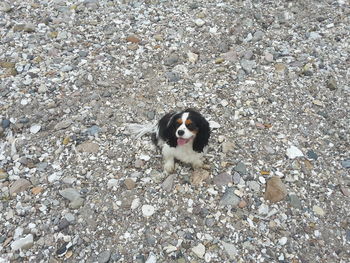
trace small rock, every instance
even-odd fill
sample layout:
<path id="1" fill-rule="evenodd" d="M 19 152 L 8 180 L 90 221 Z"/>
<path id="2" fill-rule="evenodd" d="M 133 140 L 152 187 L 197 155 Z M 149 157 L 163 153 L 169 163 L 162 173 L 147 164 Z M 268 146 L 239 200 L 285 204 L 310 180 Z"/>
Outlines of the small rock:
<path id="1" fill-rule="evenodd" d="M 119 183 L 117 179 L 111 178 L 113 179 L 109 179 L 107 183 L 107 188 L 109 188 L 118 187 Z"/>
<path id="2" fill-rule="evenodd" d="M 28 180 L 21 178 L 17 180 L 10 186 L 9 191 L 10 195 L 14 195 L 12 194 L 22 192 L 24 191 L 31 186 L 31 184 Z"/>
<path id="3" fill-rule="evenodd" d="M 250 189 L 255 192 L 259 192 L 260 190 L 260 186 L 258 182 L 254 181 L 248 181 L 247 184 Z"/>
<path id="4" fill-rule="evenodd" d="M 204 245 L 200 243 L 199 244 L 191 249 L 191 250 L 197 257 L 202 258 L 203 258 L 206 250 Z"/>
<path id="5" fill-rule="evenodd" d="M 152 216 L 154 214 L 155 210 L 154 206 L 150 205 L 143 205 L 141 209 L 142 211 L 143 216 L 148 217 Z"/>
<path id="6" fill-rule="evenodd" d="M 73 209 L 77 209 L 81 207 L 84 203 L 84 199 L 79 197 L 80 198 L 75 199 L 74 201 L 70 202 L 70 207 Z"/>
<path id="7" fill-rule="evenodd" d="M 124 180 L 124 184 L 127 189 L 130 190 L 135 188 L 136 184 L 134 180 L 129 178 L 128 178 Z"/>
<path id="8" fill-rule="evenodd" d="M 293 208 L 300 209 L 302 208 L 302 205 L 300 199 L 298 198 L 299 197 L 293 194 L 290 194 L 289 197 L 290 204 Z"/>
<path id="9" fill-rule="evenodd" d="M 86 133 L 91 136 L 93 136 L 97 134 L 101 131 L 101 128 L 99 126 L 95 125 L 94 125 L 90 127 L 86 130 Z"/>
<path id="10" fill-rule="evenodd" d="M 61 70 L 63 72 L 68 72 L 73 70 L 73 67 L 69 65 L 66 65 L 62 67 Z"/>
<path id="11" fill-rule="evenodd" d="M 274 61 L 274 59 L 273 54 L 269 53 L 270 52 L 265 52 L 264 58 L 267 62 L 271 62 L 270 63 Z"/>
<path id="12" fill-rule="evenodd" d="M 199 18 L 194 21 L 197 26 L 202 27 L 205 23 L 206 22 L 202 19 Z"/>
<path id="13" fill-rule="evenodd" d="M 341 161 L 341 164 L 343 168 L 350 168 L 350 159 L 345 160 Z"/>
<path id="14" fill-rule="evenodd" d="M 232 182 L 232 175 L 231 175 L 227 173 L 222 173 L 214 177 L 213 182 L 214 180 L 214 184 L 219 185 L 217 186 L 227 185 L 227 184 Z"/>
<path id="15" fill-rule="evenodd" d="M 278 242 L 280 244 L 278 245 L 284 246 L 287 242 L 288 241 L 287 237 L 283 237 L 281 238 L 280 238 Z"/>
<path id="16" fill-rule="evenodd" d="M 237 172 L 235 172 L 232 177 L 234 185 L 235 184 L 239 184 L 240 183 L 242 178 L 241 177 L 239 173 Z"/>
<path id="17" fill-rule="evenodd" d="M 350 197 L 350 192 L 349 188 L 342 186 L 340 186 L 340 189 L 343 195 L 348 197 L 349 195 Z"/>
<path id="18" fill-rule="evenodd" d="M 269 206 L 265 204 L 261 204 L 258 209 L 258 214 L 261 215 L 267 215 L 269 211 Z"/>
<path id="19" fill-rule="evenodd" d="M 34 134 L 38 133 L 40 131 L 41 127 L 40 125 L 34 124 L 36 125 L 32 125 L 30 128 L 30 132 Z"/>
<path id="20" fill-rule="evenodd" d="M 1 127 L 4 129 L 8 128 L 10 125 L 10 120 L 6 119 L 3 119 L 1 123 Z"/>
<path id="21" fill-rule="evenodd" d="M 268 200 L 273 203 L 279 202 L 285 198 L 287 194 L 287 190 L 281 179 L 277 176 L 275 176 L 268 179 L 266 186 L 265 194 L 264 196 L 265 200 Z"/>
<path id="22" fill-rule="evenodd" d="M 222 143 L 222 151 L 223 153 L 227 153 L 235 149 L 235 143 L 231 141 L 226 141 Z"/>
<path id="23" fill-rule="evenodd" d="M 317 160 L 318 159 L 318 155 L 312 150 L 309 150 L 306 155 L 308 155 L 306 156 L 310 159 Z"/>
<path id="24" fill-rule="evenodd" d="M 0 11 L 6 12 L 10 12 L 12 9 L 10 5 L 8 5 L 10 4 L 4 1 L 3 0 L 0 4 Z"/>
<path id="25" fill-rule="evenodd" d="M 247 202 L 245 200 L 241 200 L 238 205 L 239 208 L 245 208 L 247 206 Z"/>
<path id="26" fill-rule="evenodd" d="M 32 234 L 28 234 L 26 237 L 16 240 L 11 243 L 11 249 L 13 250 L 28 249 L 32 247 L 34 243 L 33 236 Z"/>
<path id="27" fill-rule="evenodd" d="M 264 35 L 264 34 L 263 32 L 258 30 L 258 31 L 255 32 L 253 36 L 253 40 L 252 38 L 253 41 L 258 41 L 262 40 L 262 39 Z"/>
<path id="28" fill-rule="evenodd" d="M 70 221 L 70 223 L 75 221 L 75 217 L 72 213 L 68 213 L 66 215 L 65 213 L 65 218 L 69 223 Z"/>
<path id="29" fill-rule="evenodd" d="M 302 157 L 304 156 L 302 152 L 298 148 L 294 146 L 290 146 L 287 150 L 286 153 L 287 157 L 291 159 L 294 159 L 298 157 Z"/>
<path id="30" fill-rule="evenodd" d="M 196 54 L 190 51 L 187 53 L 187 54 L 189 62 L 194 63 L 197 61 L 199 56 Z"/>
<path id="31" fill-rule="evenodd" d="M 176 64 L 179 60 L 179 56 L 177 54 L 173 53 L 171 55 L 167 57 L 164 61 L 164 65 L 168 66 L 172 66 Z"/>
<path id="32" fill-rule="evenodd" d="M 133 35 L 129 35 L 126 39 L 128 42 L 135 43 L 136 44 L 140 42 L 141 41 L 137 36 Z"/>
<path id="33" fill-rule="evenodd" d="M 256 66 L 256 62 L 253 60 L 242 59 L 240 62 L 240 64 L 243 69 L 246 73 L 251 73 Z"/>
<path id="34" fill-rule="evenodd" d="M 220 124 L 216 122 L 211 120 L 210 122 L 209 120 L 209 125 L 211 129 L 217 129 L 221 127 L 221 125 Z"/>
<path id="35" fill-rule="evenodd" d="M 238 254 L 238 252 L 235 246 L 232 244 L 222 241 L 221 242 L 224 248 L 228 255 L 229 255 L 230 259 L 234 260 Z"/>
<path id="36" fill-rule="evenodd" d="M 31 189 L 32 194 L 36 195 L 40 194 L 43 190 L 43 188 L 39 186 L 37 186 Z"/>
<path id="37" fill-rule="evenodd" d="M 157 258 L 156 255 L 151 252 L 148 257 L 145 263 L 156 263 L 157 262 Z"/>
<path id="38" fill-rule="evenodd" d="M 325 215 L 325 211 L 320 207 L 316 205 L 314 205 L 313 208 L 314 213 L 320 216 L 324 216 Z"/>
<path id="39" fill-rule="evenodd" d="M 195 169 L 192 174 L 191 179 L 191 184 L 195 186 L 197 186 L 201 184 L 204 181 L 209 178 L 210 174 L 207 170 L 201 169 Z"/>
<path id="40" fill-rule="evenodd" d="M 67 188 L 63 190 L 58 191 L 60 192 L 58 193 L 63 197 L 67 199 L 72 202 L 81 197 L 80 193 L 75 189 L 71 188 Z"/>
<path id="41" fill-rule="evenodd" d="M 23 31 L 29 33 L 35 32 L 36 27 L 35 26 L 34 24 L 28 24 L 24 25 Z"/>
<path id="42" fill-rule="evenodd" d="M 68 128 L 73 122 L 70 120 L 65 120 L 63 121 L 62 121 L 56 124 L 54 128 L 55 130 L 59 130 Z"/>
<path id="43" fill-rule="evenodd" d="M 337 89 L 337 82 L 335 78 L 334 77 L 330 77 L 327 81 L 326 85 L 328 89 L 332 90 L 332 91 Z"/>
<path id="44" fill-rule="evenodd" d="M 162 187 L 165 191 L 170 192 L 172 189 L 174 180 L 176 176 L 175 174 L 172 174 L 170 175 L 166 178 L 162 184 Z"/>
<path id="45" fill-rule="evenodd" d="M 165 76 L 168 80 L 170 82 L 177 82 L 181 80 L 181 78 L 179 74 L 175 72 L 169 71 L 171 72 L 167 72 L 166 71 Z"/>
<path id="46" fill-rule="evenodd" d="M 226 206 L 226 205 L 230 205 L 234 207 L 238 205 L 240 201 L 240 198 L 236 195 L 234 193 L 234 189 L 232 188 L 227 188 L 226 192 L 224 194 L 219 203 L 219 205 Z"/>
<path id="47" fill-rule="evenodd" d="M 104 251 L 99 254 L 97 259 L 98 263 L 106 263 L 110 260 L 111 256 L 111 252 L 109 250 L 105 250 L 107 251 Z"/>
<path id="48" fill-rule="evenodd" d="M 247 174 L 247 172 L 245 164 L 242 162 L 238 162 L 240 163 L 237 163 L 235 167 L 233 169 L 241 175 L 243 175 Z"/>
<path id="49" fill-rule="evenodd" d="M 150 156 L 145 154 L 141 154 L 140 157 L 140 159 L 146 161 L 148 161 L 152 158 Z"/>
<path id="50" fill-rule="evenodd" d="M 77 146 L 76 149 L 80 152 L 93 153 L 97 153 L 99 150 L 99 145 L 95 143 L 88 141 L 86 142 L 85 142 Z"/>

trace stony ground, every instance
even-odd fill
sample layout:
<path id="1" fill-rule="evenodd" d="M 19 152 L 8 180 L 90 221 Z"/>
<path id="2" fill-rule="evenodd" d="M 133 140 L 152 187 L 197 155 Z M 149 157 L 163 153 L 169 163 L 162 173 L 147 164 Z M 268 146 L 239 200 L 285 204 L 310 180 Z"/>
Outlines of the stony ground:
<path id="1" fill-rule="evenodd" d="M 6 0 L 0 2 L 0 211 L 0 262 L 226 262 L 350 262 L 350 123 L 349 48 L 350 16 L 349 2 L 345 0 L 285 1 L 180 1 L 32 0 L 26 1 Z M 161 156 L 147 135 L 137 141 L 125 131 L 126 123 L 153 123 L 166 112 L 188 107 L 197 108 L 213 124 L 206 169 L 194 171 L 188 166 L 179 163 L 175 175 L 163 174 Z"/>

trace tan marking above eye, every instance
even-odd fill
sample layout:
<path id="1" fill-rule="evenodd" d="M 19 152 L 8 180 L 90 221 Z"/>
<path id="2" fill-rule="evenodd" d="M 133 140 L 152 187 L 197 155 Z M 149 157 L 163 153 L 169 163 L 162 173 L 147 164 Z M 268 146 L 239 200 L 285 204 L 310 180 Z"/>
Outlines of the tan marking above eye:
<path id="1" fill-rule="evenodd" d="M 192 124 L 192 121 L 189 119 L 188 118 L 185 122 L 186 125 L 188 125 Z"/>
<path id="2" fill-rule="evenodd" d="M 182 124 L 183 123 L 182 119 L 178 119 L 175 121 L 179 124 Z"/>

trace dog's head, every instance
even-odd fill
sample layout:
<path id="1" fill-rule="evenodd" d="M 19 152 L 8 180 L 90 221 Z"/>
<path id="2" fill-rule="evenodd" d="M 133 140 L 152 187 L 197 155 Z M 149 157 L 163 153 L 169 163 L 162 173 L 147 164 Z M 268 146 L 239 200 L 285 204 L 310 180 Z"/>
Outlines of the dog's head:
<path id="1" fill-rule="evenodd" d="M 202 152 L 204 147 L 208 144 L 210 133 L 209 123 L 206 120 L 201 114 L 191 109 L 186 110 L 179 113 L 173 114 L 168 120 L 166 132 L 167 141 L 170 146 L 174 147 L 178 146 L 182 146 L 189 143 L 192 143 L 194 151 L 198 152 Z"/>

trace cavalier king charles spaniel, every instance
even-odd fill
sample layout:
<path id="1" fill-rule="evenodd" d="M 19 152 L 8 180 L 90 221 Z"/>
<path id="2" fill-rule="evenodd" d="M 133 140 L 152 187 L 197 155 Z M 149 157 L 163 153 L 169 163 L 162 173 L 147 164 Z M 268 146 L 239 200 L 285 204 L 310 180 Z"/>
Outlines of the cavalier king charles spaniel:
<path id="1" fill-rule="evenodd" d="M 129 130 L 138 138 L 148 133 L 152 133 L 152 140 L 157 146 L 161 148 L 164 161 L 164 171 L 171 174 L 175 168 L 175 160 L 191 164 L 193 168 L 200 168 L 203 164 L 203 152 L 208 143 L 210 135 L 210 129 L 208 121 L 199 113 L 192 109 L 188 109 L 183 111 L 174 113 L 168 113 L 159 120 L 158 124 L 152 125 L 143 125 L 133 124 L 129 125 Z"/>

